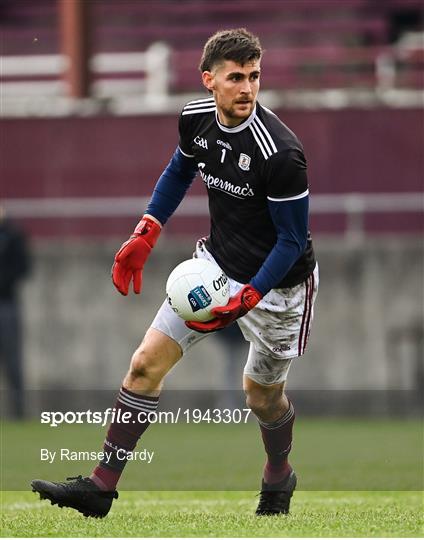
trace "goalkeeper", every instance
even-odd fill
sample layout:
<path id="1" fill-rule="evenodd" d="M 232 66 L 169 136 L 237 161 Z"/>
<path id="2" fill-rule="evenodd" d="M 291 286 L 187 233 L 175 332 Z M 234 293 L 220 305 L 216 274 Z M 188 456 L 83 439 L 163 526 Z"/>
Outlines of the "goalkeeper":
<path id="1" fill-rule="evenodd" d="M 313 316 L 313 309 L 318 287 L 318 270 L 308 229 L 308 211 L 309 193 L 305 159 L 302 146 L 295 134 L 271 111 L 258 103 L 262 51 L 259 39 L 242 28 L 217 32 L 206 42 L 200 64 L 201 78 L 210 96 L 189 102 L 182 110 L 179 120 L 179 144 L 170 162 L 157 183 L 145 214 L 130 237 L 116 254 L 112 272 L 113 283 L 120 293 L 127 295 L 131 286 L 136 294 L 141 292 L 143 267 L 165 224 L 179 205 L 197 174 L 205 184 L 208 195 L 211 227 L 209 236 L 197 242 L 195 256 L 215 261 L 229 277 L 231 297 L 227 306 L 213 310 L 214 320 L 207 322 L 185 322 L 176 315 L 165 300 L 133 356 L 114 407 L 132 415 L 134 423 L 111 422 L 103 447 L 110 459 L 100 462 L 88 477 L 80 476 L 61 483 L 38 480 L 32 482 L 33 490 L 56 505 L 74 508 L 87 516 L 102 517 L 107 514 L 117 493 L 116 486 L 127 462 L 119 456 L 133 450 L 150 423 L 137 420 L 140 410 L 147 413 L 156 410 L 164 378 L 189 348 L 211 333 L 237 322 L 250 348 L 244 371 L 243 385 L 247 403 L 257 418 L 266 456 L 262 477 L 261 495 L 256 513 L 260 515 L 287 514 L 296 483 L 296 475 L 288 460 L 295 414 L 293 405 L 284 392 L 287 376 L 292 360 L 305 352 Z"/>

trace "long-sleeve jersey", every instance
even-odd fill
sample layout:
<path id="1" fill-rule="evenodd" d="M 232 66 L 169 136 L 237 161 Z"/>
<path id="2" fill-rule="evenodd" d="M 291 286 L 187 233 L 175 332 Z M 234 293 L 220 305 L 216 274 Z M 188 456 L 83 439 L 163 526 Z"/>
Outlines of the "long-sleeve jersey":
<path id="1" fill-rule="evenodd" d="M 206 245 L 226 274 L 230 277 L 242 283 L 250 282 L 264 294 L 271 288 L 291 287 L 305 280 L 315 268 L 315 257 L 308 228 L 308 207 L 309 193 L 305 158 L 301 143 L 292 131 L 271 111 L 257 103 L 254 111 L 244 122 L 233 128 L 226 127 L 219 122 L 213 97 L 190 102 L 184 108 L 179 119 L 179 156 L 187 162 L 182 165 L 177 153 L 157 185 L 151 203 L 147 210 L 163 222 L 169 217 L 163 210 L 167 205 L 163 197 L 173 195 L 169 175 L 174 174 L 176 206 L 183 197 L 197 170 L 207 189 L 210 215 L 210 234 Z M 175 173 L 178 167 L 185 172 L 186 185 L 177 186 L 178 178 L 183 181 L 184 172 Z"/>

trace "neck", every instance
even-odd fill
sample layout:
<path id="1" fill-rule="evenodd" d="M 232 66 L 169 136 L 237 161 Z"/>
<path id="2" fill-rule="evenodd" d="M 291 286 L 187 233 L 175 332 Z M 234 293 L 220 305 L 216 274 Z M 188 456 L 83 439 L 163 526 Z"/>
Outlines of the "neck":
<path id="1" fill-rule="evenodd" d="M 230 128 L 235 127 L 239 125 L 244 122 L 247 118 L 245 118 L 241 119 L 228 117 L 223 114 L 222 111 L 217 110 L 217 115 L 219 123 L 225 127 L 229 127 Z"/>
<path id="2" fill-rule="evenodd" d="M 223 131 L 238 131 L 243 129 L 249 125 L 254 118 L 256 111 L 256 103 L 253 110 L 249 116 L 241 119 L 237 118 L 228 117 L 222 114 L 222 111 L 217 109 L 216 114 L 216 121 L 217 123 Z"/>

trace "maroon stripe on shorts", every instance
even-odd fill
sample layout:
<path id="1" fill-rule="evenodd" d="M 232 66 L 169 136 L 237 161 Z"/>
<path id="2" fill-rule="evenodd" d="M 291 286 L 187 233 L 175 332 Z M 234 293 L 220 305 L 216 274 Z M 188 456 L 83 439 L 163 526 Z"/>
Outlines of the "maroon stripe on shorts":
<path id="1" fill-rule="evenodd" d="M 310 297 L 309 300 L 308 314 L 305 328 L 304 339 L 302 350 L 302 354 L 305 350 L 308 339 L 310 331 L 311 318 L 312 310 L 312 304 L 314 289 L 314 274 L 312 273 L 310 277 L 311 277 L 311 282 L 309 294 Z"/>
<path id="2" fill-rule="evenodd" d="M 308 303 L 309 301 L 310 277 L 308 277 L 305 283 L 306 289 L 304 310 L 302 318 L 300 333 L 298 344 L 298 355 L 300 356 L 302 353 L 302 344 L 305 325 L 306 319 L 307 319 Z"/>

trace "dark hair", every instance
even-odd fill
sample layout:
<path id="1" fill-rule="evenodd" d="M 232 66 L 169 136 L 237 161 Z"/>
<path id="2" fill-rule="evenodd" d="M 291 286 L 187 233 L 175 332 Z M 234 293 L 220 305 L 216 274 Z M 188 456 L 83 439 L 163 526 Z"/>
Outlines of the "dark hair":
<path id="1" fill-rule="evenodd" d="M 204 47 L 202 56 L 199 67 L 200 71 L 211 71 L 213 66 L 226 60 L 231 60 L 243 66 L 247 62 L 258 60 L 262 57 L 262 48 L 259 39 L 244 28 L 232 29 L 219 31 L 209 38 Z"/>

